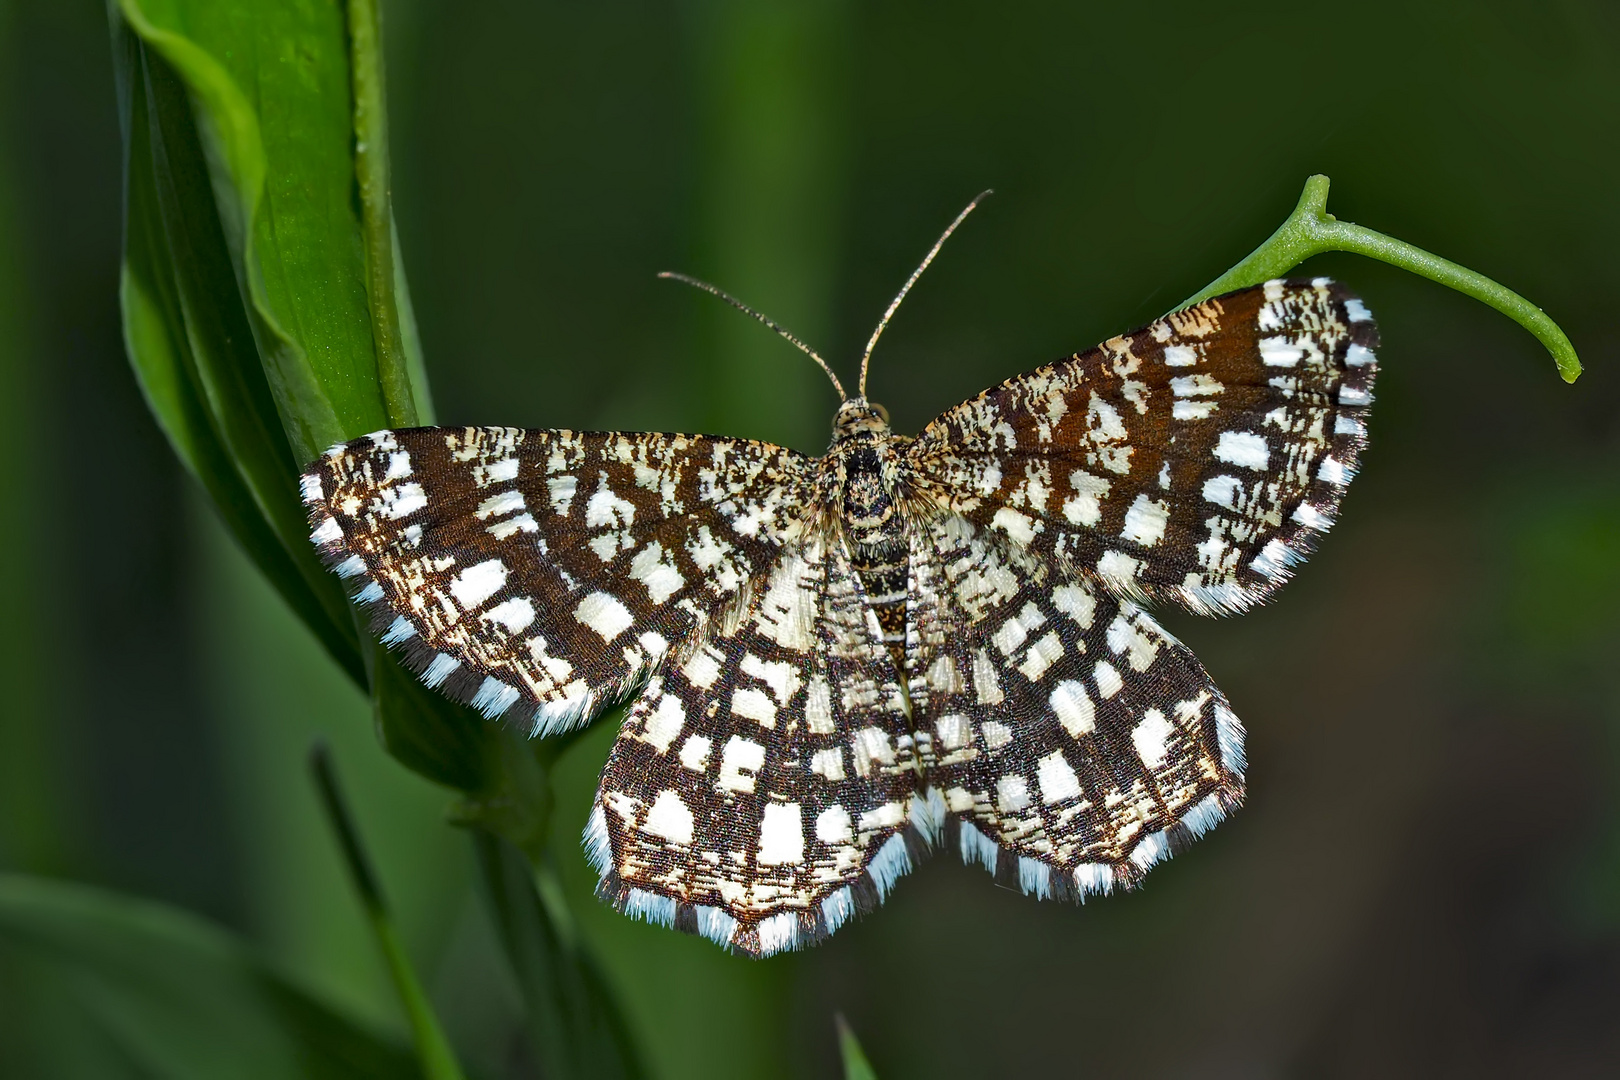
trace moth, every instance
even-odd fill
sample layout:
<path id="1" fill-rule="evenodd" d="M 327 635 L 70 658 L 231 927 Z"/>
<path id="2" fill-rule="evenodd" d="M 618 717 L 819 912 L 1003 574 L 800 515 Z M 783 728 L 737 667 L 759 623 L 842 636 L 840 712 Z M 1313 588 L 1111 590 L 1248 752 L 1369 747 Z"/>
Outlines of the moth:
<path id="1" fill-rule="evenodd" d="M 332 448 L 302 475 L 316 546 L 424 683 L 538 737 L 583 725 L 614 700 L 632 699 L 601 778 L 583 841 L 604 898 L 625 913 L 703 936 L 735 952 L 759 957 L 817 942 L 878 904 L 927 851 L 945 848 L 1037 898 L 1078 900 L 1136 886 L 1149 869 L 1221 821 L 1244 797 L 1244 729 L 1202 664 L 1143 608 L 1159 602 L 1206 615 L 1239 612 L 1270 597 L 1331 525 L 1365 444 L 1378 332 L 1365 304 L 1331 280 L 1273 281 L 1202 302 L 1085 351 L 1010 379 L 945 412 L 913 437 L 897 435 L 865 391 L 869 358 L 890 316 L 976 200 L 946 230 L 884 314 L 863 355 L 857 394 L 849 396 L 826 361 L 775 324 L 713 287 L 694 281 L 767 323 L 822 365 L 840 399 L 825 456 L 724 436 L 473 427 L 382 431 Z"/>

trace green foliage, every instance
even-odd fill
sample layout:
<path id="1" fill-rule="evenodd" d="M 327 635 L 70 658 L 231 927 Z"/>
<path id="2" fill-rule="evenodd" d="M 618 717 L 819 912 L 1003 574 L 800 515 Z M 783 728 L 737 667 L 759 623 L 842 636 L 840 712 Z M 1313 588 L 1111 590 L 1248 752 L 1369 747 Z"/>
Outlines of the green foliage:
<path id="1" fill-rule="evenodd" d="M 403 765 L 463 794 L 454 811 L 486 851 L 502 849 L 486 827 L 538 857 L 552 805 L 542 766 L 559 747 L 531 745 L 425 688 L 361 630 L 337 578 L 317 564 L 297 486 L 298 466 L 327 446 L 381 428 L 429 423 L 425 382 L 391 222 L 377 9 L 360 0 L 343 12 L 331 4 L 123 0 L 111 10 L 125 147 L 126 229 L 121 291 L 128 354 L 148 402 L 176 453 L 201 483 L 243 548 L 344 670 L 370 693 L 382 743 Z M 529 1001 L 533 1029 L 566 1044 L 536 1048 L 560 1076 L 596 1075 L 593 1063 L 604 1054 L 632 1075 L 631 1052 L 612 1002 L 577 948 L 562 951 L 544 905 L 519 906 L 509 858 L 484 858 L 496 908 L 520 983 L 528 989 L 537 970 L 590 993 L 534 995 Z M 426 1004 L 385 922 L 374 922 L 414 1021 Z M 449 1060 L 416 1024 L 426 1061 Z M 578 1047 L 608 1048 L 571 1058 Z"/>
<path id="2" fill-rule="evenodd" d="M 418 686 L 386 653 L 362 639 L 338 581 L 317 564 L 297 487 L 297 466 L 329 445 L 376 429 L 423 422 L 404 345 L 416 338 L 399 327 L 397 291 L 404 274 L 395 264 L 386 183 L 376 181 L 376 150 L 356 155 L 355 147 L 387 144 L 358 137 L 351 103 L 349 39 L 341 12 L 326 4 L 153 4 L 149 12 L 131 0 L 115 9 L 115 50 L 126 145 L 126 251 L 121 286 L 128 350 L 144 392 L 177 453 L 199 479 L 246 550 L 351 677 L 372 689 L 387 740 L 417 772 L 453 787 L 477 790 L 497 741 L 477 716 Z M 372 128 L 381 123 L 374 108 L 363 115 Z M 358 161 L 370 182 L 357 182 Z M 356 34 L 356 47 L 376 40 Z"/>
<path id="3" fill-rule="evenodd" d="M 127 222 L 121 292 L 129 355 L 147 399 L 176 452 L 203 485 L 241 545 L 340 665 L 372 695 L 385 747 L 415 772 L 475 796 L 473 804 L 522 802 L 528 791 L 500 786 L 530 768 L 502 757 L 533 753 L 469 711 L 424 688 L 358 628 L 339 581 L 317 564 L 297 486 L 297 467 L 327 445 L 377 429 L 429 421 L 414 328 L 398 321 L 408 311 L 388 207 L 376 34 L 349 34 L 341 13 L 327 5 L 171 3 L 144 7 L 130 0 L 114 10 L 115 47 L 125 139 Z M 351 109 L 351 43 L 366 77 L 353 80 L 369 108 Z M 369 5 L 356 4 L 357 15 L 376 17 Z"/>
<path id="4" fill-rule="evenodd" d="M 9 960 L 27 965 L 35 988 L 20 998 L 34 1023 L 13 1030 L 33 1032 L 40 1041 L 72 1040 L 83 1076 L 212 1080 L 225 1076 L 254 1080 L 348 1080 L 359 1076 L 381 1080 L 416 1080 L 423 1075 L 403 1048 L 360 1028 L 281 978 L 239 941 L 210 924 L 179 910 L 87 888 L 17 875 L 0 875 L 0 945 Z M 3 1049 L 24 1076 L 34 1070 L 17 1058 L 73 1059 L 58 1048 L 8 1046 Z"/>
<path id="5" fill-rule="evenodd" d="M 587 1080 L 630 1080 L 643 1075 L 629 1037 L 608 990 L 590 957 L 584 954 L 555 888 L 547 889 L 544 897 L 536 887 L 536 877 L 522 851 L 488 831 L 475 834 L 488 903 L 507 954 L 512 960 L 524 1003 L 527 1034 L 546 1076 Z M 549 871 L 542 867 L 540 880 L 545 881 Z"/>
<path id="6" fill-rule="evenodd" d="M 463 1080 L 463 1074 L 399 940 L 380 885 L 343 796 L 327 745 L 318 742 L 311 752 L 311 771 L 329 822 L 334 831 L 354 887 L 399 994 L 411 1030 L 419 1061 L 428 1080 Z"/>

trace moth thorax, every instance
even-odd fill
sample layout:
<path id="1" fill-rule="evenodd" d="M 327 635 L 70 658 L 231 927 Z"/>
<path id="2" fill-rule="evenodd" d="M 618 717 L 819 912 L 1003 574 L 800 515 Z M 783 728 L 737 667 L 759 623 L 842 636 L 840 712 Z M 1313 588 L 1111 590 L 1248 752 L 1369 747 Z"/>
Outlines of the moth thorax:
<path id="1" fill-rule="evenodd" d="M 888 447 L 874 438 L 845 449 L 843 455 L 841 509 L 844 523 L 856 541 L 864 543 L 876 542 L 896 516 L 897 502 L 887 466 Z"/>

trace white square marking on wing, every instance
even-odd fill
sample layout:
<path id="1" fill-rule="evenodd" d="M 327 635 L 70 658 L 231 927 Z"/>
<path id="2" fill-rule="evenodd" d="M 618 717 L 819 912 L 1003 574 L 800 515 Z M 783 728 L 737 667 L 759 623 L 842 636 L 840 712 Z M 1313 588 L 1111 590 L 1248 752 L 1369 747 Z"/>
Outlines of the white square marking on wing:
<path id="1" fill-rule="evenodd" d="M 815 830 L 817 839 L 826 844 L 833 845 L 848 843 L 853 837 L 849 812 L 841 804 L 832 804 L 826 808 L 817 816 Z"/>
<path id="2" fill-rule="evenodd" d="M 1054 751 L 1038 760 L 1037 779 L 1043 804 L 1050 805 L 1081 796 L 1082 791 L 1076 772 L 1060 751 Z"/>
<path id="3" fill-rule="evenodd" d="M 765 751 L 761 744 L 732 735 L 723 748 L 717 787 L 722 790 L 743 793 L 753 793 L 756 785 L 756 774 L 764 763 Z"/>
<path id="4" fill-rule="evenodd" d="M 766 803 L 761 823 L 758 861 L 760 865 L 790 865 L 802 863 L 804 859 L 804 839 L 801 803 Z"/>
<path id="5" fill-rule="evenodd" d="M 500 559 L 491 559 L 479 563 L 465 569 L 450 583 L 449 590 L 463 610 L 472 611 L 504 587 L 509 572 Z"/>
<path id="6" fill-rule="evenodd" d="M 602 637 L 605 642 L 610 642 L 632 625 L 633 620 L 627 608 L 614 595 L 601 591 L 596 591 L 586 596 L 577 606 L 574 613 L 576 619 Z"/>
<path id="7" fill-rule="evenodd" d="M 657 706 L 646 719 L 644 741 L 655 747 L 660 753 L 666 752 L 675 739 L 680 734 L 686 718 L 684 710 L 679 700 L 674 695 L 664 694 L 660 698 Z"/>
<path id="8" fill-rule="evenodd" d="M 1168 754 L 1167 741 L 1174 729 L 1161 711 L 1155 708 L 1146 710 L 1142 719 L 1133 731 L 1132 740 L 1143 763 L 1150 768 L 1157 768 L 1163 764 Z"/>
<path id="9" fill-rule="evenodd" d="M 1004 813 L 1015 813 L 1026 809 L 1030 804 L 1027 782 L 1024 777 L 1014 774 L 1000 776 L 997 782 L 997 809 Z"/>
<path id="10" fill-rule="evenodd" d="M 1095 713 L 1094 706 L 1083 684 L 1074 680 L 1066 680 L 1059 683 L 1049 696 L 1049 702 L 1061 724 L 1072 737 L 1079 738 L 1092 732 L 1095 727 Z"/>
<path id="11" fill-rule="evenodd" d="M 1220 434 L 1217 445 L 1212 452 L 1214 457 L 1229 464 L 1258 471 L 1266 469 L 1269 463 L 1269 445 L 1263 437 L 1255 433 L 1226 431 Z"/>
<path id="12" fill-rule="evenodd" d="M 692 734 L 685 740 L 679 752 L 679 757 L 682 765 L 689 770 L 700 772 L 705 769 L 712 746 L 712 741 L 706 737 L 698 734 Z"/>
<path id="13" fill-rule="evenodd" d="M 843 757 L 843 748 L 835 746 L 816 750 L 811 754 L 810 771 L 834 782 L 843 780 L 845 776 Z"/>
<path id="14" fill-rule="evenodd" d="M 648 812 L 643 828 L 647 832 L 673 842 L 685 845 L 691 844 L 693 837 L 694 819 L 692 813 L 674 790 L 666 789 L 660 792 Z"/>
<path id="15" fill-rule="evenodd" d="M 1168 503 L 1151 499 L 1145 494 L 1139 494 L 1126 513 L 1121 537 L 1150 548 L 1159 543 L 1164 537 L 1169 518 Z"/>

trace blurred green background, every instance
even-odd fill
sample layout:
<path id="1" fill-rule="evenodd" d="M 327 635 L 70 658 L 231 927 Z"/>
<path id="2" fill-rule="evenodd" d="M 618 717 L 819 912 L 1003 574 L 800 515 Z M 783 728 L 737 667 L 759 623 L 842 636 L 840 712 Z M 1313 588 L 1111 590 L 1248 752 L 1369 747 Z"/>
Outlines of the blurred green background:
<path id="1" fill-rule="evenodd" d="M 988 384 L 1153 318 L 1242 257 L 1287 215 L 1308 172 L 1332 176 L 1331 211 L 1479 269 L 1540 303 L 1569 332 L 1589 370 L 1570 388 L 1530 336 L 1477 303 L 1364 259 L 1325 256 L 1306 267 L 1351 283 L 1380 317 L 1385 342 L 1371 450 L 1337 529 L 1293 585 L 1269 608 L 1219 623 L 1166 614 L 1220 682 L 1250 730 L 1250 804 L 1136 893 L 1075 908 L 1036 904 L 943 857 L 906 880 L 883 910 L 809 953 L 754 964 L 597 906 L 575 838 L 612 732 L 598 730 L 563 761 L 556 848 L 581 932 L 603 960 L 656 1077 L 827 1076 L 836 1070 L 832 1014 L 845 1012 L 883 1078 L 1034 1074 L 1155 1077 L 1608 1076 L 1620 1065 L 1620 205 L 1620 12 L 1612 3 L 1015 5 L 712 0 L 671 5 L 395 0 L 387 5 L 396 214 L 441 422 L 722 431 L 820 451 L 835 400 L 812 364 L 714 299 L 653 277 L 670 268 L 710 279 L 777 318 L 850 373 L 875 319 L 940 229 L 982 187 L 997 189 L 917 288 L 875 355 L 871 391 L 905 432 Z M 246 934 L 298 983 L 374 1027 L 401 1031 L 397 1006 L 318 813 L 302 760 L 312 734 L 331 740 L 414 957 L 460 1051 L 481 1076 L 530 1076 L 513 1034 L 518 1004 L 477 898 L 466 840 L 442 820 L 448 796 L 383 756 L 363 701 L 235 549 L 149 419 L 124 360 L 118 327 L 119 147 L 105 12 L 84 0 L 0 0 L 0 462 L 0 865 L 176 903 Z M 41 989 L 25 960 L 0 955 L 0 1056 L 28 1040 Z"/>

